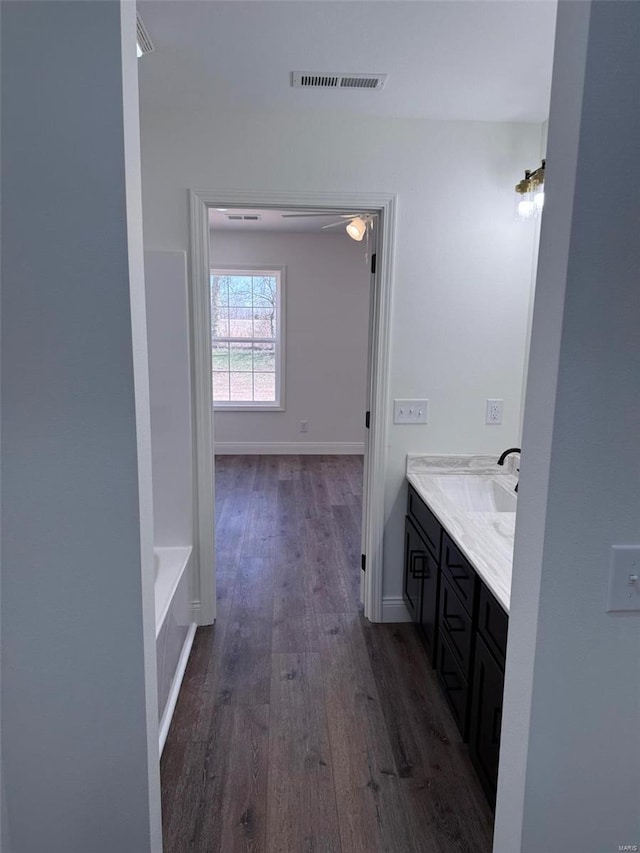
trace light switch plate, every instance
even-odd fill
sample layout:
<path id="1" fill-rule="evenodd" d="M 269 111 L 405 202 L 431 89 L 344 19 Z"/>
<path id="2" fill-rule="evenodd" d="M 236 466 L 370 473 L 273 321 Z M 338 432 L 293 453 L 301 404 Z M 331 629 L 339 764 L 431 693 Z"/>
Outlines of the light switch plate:
<path id="1" fill-rule="evenodd" d="M 611 547 L 611 556 L 608 598 L 606 612 L 634 611 L 640 611 L 640 546 L 616 546 Z"/>
<path id="2" fill-rule="evenodd" d="M 428 399 L 394 399 L 394 424 L 428 424 Z"/>

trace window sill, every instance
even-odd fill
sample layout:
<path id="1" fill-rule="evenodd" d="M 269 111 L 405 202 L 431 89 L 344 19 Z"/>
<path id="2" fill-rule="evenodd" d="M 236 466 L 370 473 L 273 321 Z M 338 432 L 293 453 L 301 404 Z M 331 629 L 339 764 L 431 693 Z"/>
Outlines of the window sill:
<path id="1" fill-rule="evenodd" d="M 246 405 L 236 404 L 223 405 L 217 404 L 213 404 L 213 412 L 219 412 L 285 412 L 285 405 L 256 405 L 251 403 Z"/>

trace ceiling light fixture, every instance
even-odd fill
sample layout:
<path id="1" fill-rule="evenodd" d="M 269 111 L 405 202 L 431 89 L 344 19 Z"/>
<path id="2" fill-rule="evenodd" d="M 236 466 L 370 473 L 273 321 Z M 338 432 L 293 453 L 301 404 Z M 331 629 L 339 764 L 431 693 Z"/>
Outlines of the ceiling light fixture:
<path id="1" fill-rule="evenodd" d="M 329 229 L 345 226 L 347 235 L 356 242 L 362 242 L 366 236 L 365 253 L 365 262 L 369 264 L 369 242 L 370 234 L 373 230 L 377 214 L 373 213 L 332 214 L 325 212 L 303 212 L 299 213 L 283 213 L 281 218 L 298 218 L 338 216 L 338 220 L 321 226 L 323 231 Z"/>
<path id="2" fill-rule="evenodd" d="M 546 160 L 543 159 L 540 167 L 534 171 L 526 170 L 524 178 L 515 186 L 516 195 L 516 211 L 519 219 L 524 220 L 539 216 L 544 206 L 544 187 Z"/>
<path id="3" fill-rule="evenodd" d="M 367 224 L 366 218 L 356 217 L 349 222 L 346 226 L 346 231 L 349 237 L 356 241 L 360 242 L 364 237 L 367 230 Z"/>

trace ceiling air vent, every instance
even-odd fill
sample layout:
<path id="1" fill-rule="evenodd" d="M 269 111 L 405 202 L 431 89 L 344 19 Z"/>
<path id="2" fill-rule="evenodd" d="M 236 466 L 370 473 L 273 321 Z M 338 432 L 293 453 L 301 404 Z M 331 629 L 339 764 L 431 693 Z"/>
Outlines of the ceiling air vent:
<path id="1" fill-rule="evenodd" d="M 226 218 L 229 221 L 257 221 L 261 220 L 261 215 L 257 214 L 227 214 Z"/>
<path id="2" fill-rule="evenodd" d="M 387 74 L 325 73 L 292 72 L 292 86 L 296 88 L 354 89 L 379 90 L 384 87 L 387 78 Z"/>
<path id="3" fill-rule="evenodd" d="M 154 51 L 154 47 L 141 19 L 139 15 L 137 15 L 137 48 L 138 58 L 143 55 L 147 54 Z"/>

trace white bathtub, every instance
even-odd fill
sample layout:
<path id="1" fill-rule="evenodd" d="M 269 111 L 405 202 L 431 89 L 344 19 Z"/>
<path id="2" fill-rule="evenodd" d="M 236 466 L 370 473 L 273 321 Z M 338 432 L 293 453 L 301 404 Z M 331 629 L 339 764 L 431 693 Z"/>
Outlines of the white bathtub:
<path id="1" fill-rule="evenodd" d="M 156 573 L 155 587 L 156 635 L 158 694 L 159 735 L 160 754 L 162 753 L 175 707 L 195 632 L 195 625 L 192 620 L 189 589 L 192 547 L 154 548 L 154 557 Z"/>

